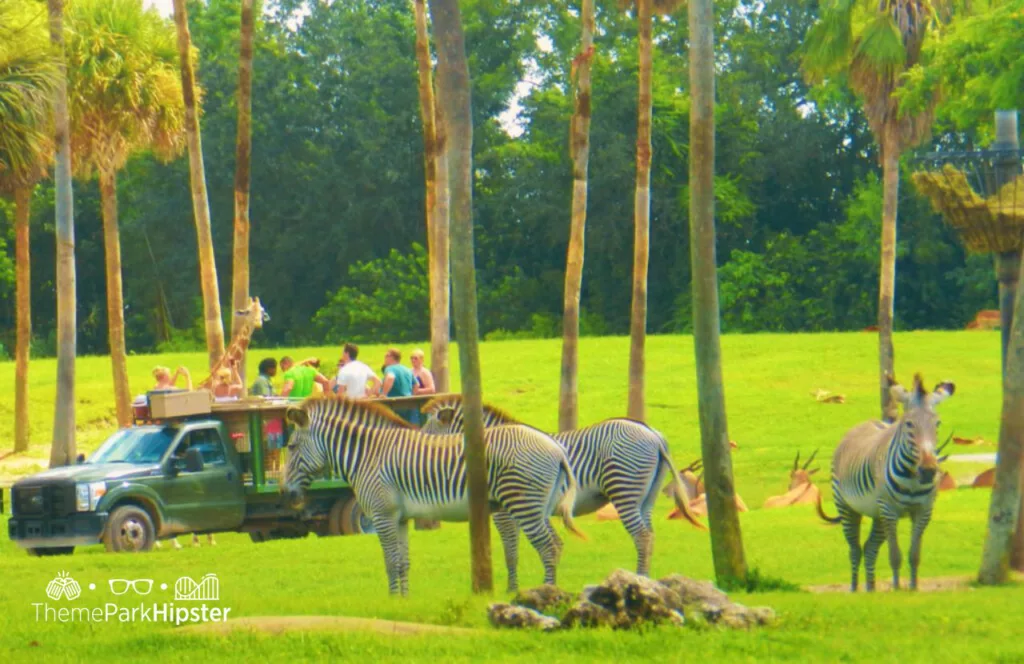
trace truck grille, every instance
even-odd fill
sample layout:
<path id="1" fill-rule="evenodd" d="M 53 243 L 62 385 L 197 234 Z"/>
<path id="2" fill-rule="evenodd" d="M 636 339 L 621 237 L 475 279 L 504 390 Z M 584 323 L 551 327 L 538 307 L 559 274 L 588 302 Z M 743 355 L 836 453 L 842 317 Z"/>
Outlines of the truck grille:
<path id="1" fill-rule="evenodd" d="M 16 516 L 65 516 L 75 512 L 75 488 L 73 484 L 67 485 L 48 485 L 32 487 L 13 487 L 12 492 L 12 513 Z"/>

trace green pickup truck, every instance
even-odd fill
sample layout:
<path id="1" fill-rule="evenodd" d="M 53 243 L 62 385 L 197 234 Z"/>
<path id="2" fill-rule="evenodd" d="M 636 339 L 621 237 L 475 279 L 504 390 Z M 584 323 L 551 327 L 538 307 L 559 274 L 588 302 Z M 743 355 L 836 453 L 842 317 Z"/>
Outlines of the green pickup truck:
<path id="1" fill-rule="evenodd" d="M 188 533 L 247 532 L 255 543 L 278 538 L 356 534 L 372 531 L 372 525 L 362 513 L 349 486 L 340 479 L 324 478 L 312 483 L 307 506 L 299 513 L 284 506 L 278 494 L 283 467 L 286 402 L 255 400 L 211 404 L 207 413 L 161 419 L 137 418 L 136 425 L 117 431 L 87 459 L 80 457 L 77 465 L 55 468 L 22 479 L 11 487 L 12 513 L 8 526 L 10 539 L 34 555 L 71 554 L 76 546 L 104 543 L 108 551 L 148 551 L 160 539 Z"/>

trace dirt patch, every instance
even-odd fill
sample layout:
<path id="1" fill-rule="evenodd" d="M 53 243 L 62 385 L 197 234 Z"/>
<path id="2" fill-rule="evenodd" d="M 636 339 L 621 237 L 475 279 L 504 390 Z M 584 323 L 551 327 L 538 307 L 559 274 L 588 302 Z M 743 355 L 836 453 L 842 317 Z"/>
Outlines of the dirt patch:
<path id="1" fill-rule="evenodd" d="M 220 623 L 205 623 L 182 628 L 183 632 L 191 633 L 224 635 L 236 630 L 243 630 L 273 634 L 300 631 L 331 631 L 336 632 L 367 631 L 400 636 L 443 633 L 448 634 L 477 634 L 477 630 L 466 628 L 375 619 L 338 616 L 256 616 L 233 619 Z"/>
<path id="2" fill-rule="evenodd" d="M 923 592 L 951 591 L 956 590 L 973 590 L 972 583 L 975 577 L 965 576 L 951 576 L 918 579 L 918 591 Z M 806 586 L 806 589 L 812 593 L 849 592 L 849 584 L 829 584 L 825 585 Z M 889 591 L 891 587 L 891 580 L 876 579 L 876 591 Z M 907 580 L 901 578 L 901 589 L 906 589 Z M 863 578 L 861 578 L 861 585 L 858 592 L 863 592 Z"/>

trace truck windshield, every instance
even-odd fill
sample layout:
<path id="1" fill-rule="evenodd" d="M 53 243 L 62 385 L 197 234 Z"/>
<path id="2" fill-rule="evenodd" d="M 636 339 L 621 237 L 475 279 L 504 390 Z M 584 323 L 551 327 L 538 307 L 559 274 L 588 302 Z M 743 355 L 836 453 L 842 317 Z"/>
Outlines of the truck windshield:
<path id="1" fill-rule="evenodd" d="M 124 462 L 128 463 L 147 464 L 159 462 L 175 437 L 176 430 L 169 427 L 140 427 L 120 430 L 106 441 L 87 461 L 92 464 Z"/>

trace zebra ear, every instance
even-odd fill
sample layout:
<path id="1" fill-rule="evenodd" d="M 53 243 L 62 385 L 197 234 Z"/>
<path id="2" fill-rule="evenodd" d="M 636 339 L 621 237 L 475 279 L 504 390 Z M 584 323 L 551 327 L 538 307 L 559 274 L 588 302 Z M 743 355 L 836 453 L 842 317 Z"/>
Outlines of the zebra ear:
<path id="1" fill-rule="evenodd" d="M 437 411 L 435 415 L 439 422 L 444 425 L 450 425 L 454 421 L 455 413 L 455 408 L 444 408 Z"/>
<path id="2" fill-rule="evenodd" d="M 286 411 L 286 419 L 291 423 L 301 428 L 305 428 L 309 426 L 309 415 L 302 407 L 289 407 Z"/>
<path id="3" fill-rule="evenodd" d="M 955 390 L 955 386 L 954 383 L 948 381 L 939 384 L 933 392 L 927 398 L 927 403 L 929 407 L 934 407 L 954 394 Z"/>

